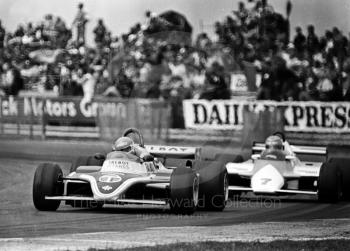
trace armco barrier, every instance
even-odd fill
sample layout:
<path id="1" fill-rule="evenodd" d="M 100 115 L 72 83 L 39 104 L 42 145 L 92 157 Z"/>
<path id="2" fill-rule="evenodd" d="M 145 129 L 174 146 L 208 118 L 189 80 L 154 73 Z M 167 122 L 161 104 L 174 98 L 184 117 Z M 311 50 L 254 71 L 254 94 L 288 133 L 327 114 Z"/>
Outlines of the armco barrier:
<path id="1" fill-rule="evenodd" d="M 88 102 L 80 97 L 45 97 L 0 97 L 0 135 L 16 135 L 34 137 L 40 137 L 44 139 L 48 136 L 74 138 L 78 137 L 87 138 L 96 138 L 109 139 L 119 136 L 126 127 L 137 127 L 145 131 L 145 136 L 155 139 L 165 137 L 167 137 L 169 116 L 169 109 L 167 103 L 161 102 L 157 100 L 117 99 L 96 98 L 92 102 Z"/>

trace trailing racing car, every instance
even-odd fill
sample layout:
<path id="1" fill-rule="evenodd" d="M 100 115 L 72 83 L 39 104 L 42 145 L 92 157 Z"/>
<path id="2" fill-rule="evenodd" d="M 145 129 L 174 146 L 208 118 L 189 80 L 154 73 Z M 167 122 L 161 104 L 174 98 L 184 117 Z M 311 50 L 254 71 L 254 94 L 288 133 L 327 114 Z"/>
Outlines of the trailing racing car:
<path id="1" fill-rule="evenodd" d="M 252 192 L 255 194 L 281 195 L 292 194 L 297 194 L 316 195 L 321 202 L 336 202 L 342 199 L 350 200 L 350 158 L 346 156 L 346 148 L 330 146 L 326 147 L 291 145 L 285 140 L 283 133 L 277 133 L 267 138 L 265 143 L 253 143 L 251 159 L 244 161 L 236 161 L 227 163 L 226 166 L 229 177 L 229 190 L 239 197 L 242 192 Z M 306 159 L 301 161 L 301 156 Z M 342 153 L 340 157 L 339 153 Z"/>
<path id="2" fill-rule="evenodd" d="M 203 209 L 218 210 L 224 210 L 228 196 L 228 186 L 226 169 L 224 165 L 215 165 L 208 168 L 203 169 L 203 162 L 199 160 L 200 148 L 191 147 L 159 146 L 144 145 L 143 135 L 136 129 L 130 128 L 124 132 L 123 137 L 116 140 L 112 151 L 107 154 L 97 154 L 93 156 L 79 157 L 73 162 L 69 174 L 65 176 L 58 164 L 48 163 L 40 164 L 36 170 L 33 183 L 33 201 L 36 208 L 43 211 L 53 211 L 58 209 L 61 200 L 74 207 L 86 207 L 99 208 L 106 204 L 137 204 L 170 205 L 171 210 L 175 213 L 184 214 L 192 214 L 198 207 Z M 130 136 L 137 136 L 139 144 L 134 143 Z M 175 160 L 178 166 L 171 166 L 167 163 Z"/>

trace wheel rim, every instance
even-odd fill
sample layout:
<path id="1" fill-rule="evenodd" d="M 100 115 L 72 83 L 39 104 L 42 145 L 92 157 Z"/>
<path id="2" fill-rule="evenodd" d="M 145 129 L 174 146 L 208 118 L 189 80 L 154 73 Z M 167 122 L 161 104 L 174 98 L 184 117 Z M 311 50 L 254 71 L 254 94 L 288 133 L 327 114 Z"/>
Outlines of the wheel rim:
<path id="1" fill-rule="evenodd" d="M 225 204 L 228 200 L 229 194 L 229 186 L 228 177 L 227 173 L 225 173 L 224 178 L 224 194 Z"/>
<path id="2" fill-rule="evenodd" d="M 193 203 L 195 207 L 198 205 L 199 191 L 199 186 L 198 177 L 196 176 L 193 182 Z"/>

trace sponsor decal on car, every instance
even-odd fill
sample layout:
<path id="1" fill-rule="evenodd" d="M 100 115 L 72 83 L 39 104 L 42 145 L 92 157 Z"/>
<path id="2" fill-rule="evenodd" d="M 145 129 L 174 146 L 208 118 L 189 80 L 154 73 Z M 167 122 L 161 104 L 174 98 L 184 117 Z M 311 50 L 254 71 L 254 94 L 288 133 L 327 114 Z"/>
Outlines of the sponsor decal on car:
<path id="1" fill-rule="evenodd" d="M 113 168 L 120 169 L 128 170 L 129 168 L 129 162 L 125 160 L 109 160 L 108 165 L 109 168 Z"/>
<path id="2" fill-rule="evenodd" d="M 121 181 L 123 179 L 118 175 L 104 175 L 100 177 L 99 176 L 99 180 L 100 182 L 111 183 L 117 183 Z"/>
<path id="3" fill-rule="evenodd" d="M 108 191 L 112 189 L 112 187 L 108 185 L 104 186 L 101 188 L 106 191 Z"/>

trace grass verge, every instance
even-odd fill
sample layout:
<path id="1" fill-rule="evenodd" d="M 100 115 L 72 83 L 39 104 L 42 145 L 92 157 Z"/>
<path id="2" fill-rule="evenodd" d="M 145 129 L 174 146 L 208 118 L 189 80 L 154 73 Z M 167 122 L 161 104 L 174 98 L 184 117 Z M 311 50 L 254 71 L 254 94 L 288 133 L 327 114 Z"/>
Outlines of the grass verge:
<path id="1" fill-rule="evenodd" d="M 224 251 L 229 250 L 240 250 L 244 251 L 248 250 L 259 251 L 271 250 L 276 251 L 301 250 L 313 250 L 317 251 L 340 250 L 349 250 L 350 244 L 350 240 L 317 240 L 301 241 L 281 240 L 276 241 L 268 242 L 215 242 L 207 241 L 209 242 L 186 243 L 178 243 L 166 245 L 162 245 L 139 247 L 123 249 L 129 251 L 143 251 L 154 250 L 158 251 L 177 250 L 183 250 L 200 251 L 204 250 L 208 251 L 211 250 L 215 251 L 220 250 Z M 89 249 L 89 251 L 111 251 L 119 249 L 108 248 L 104 249 Z"/>

